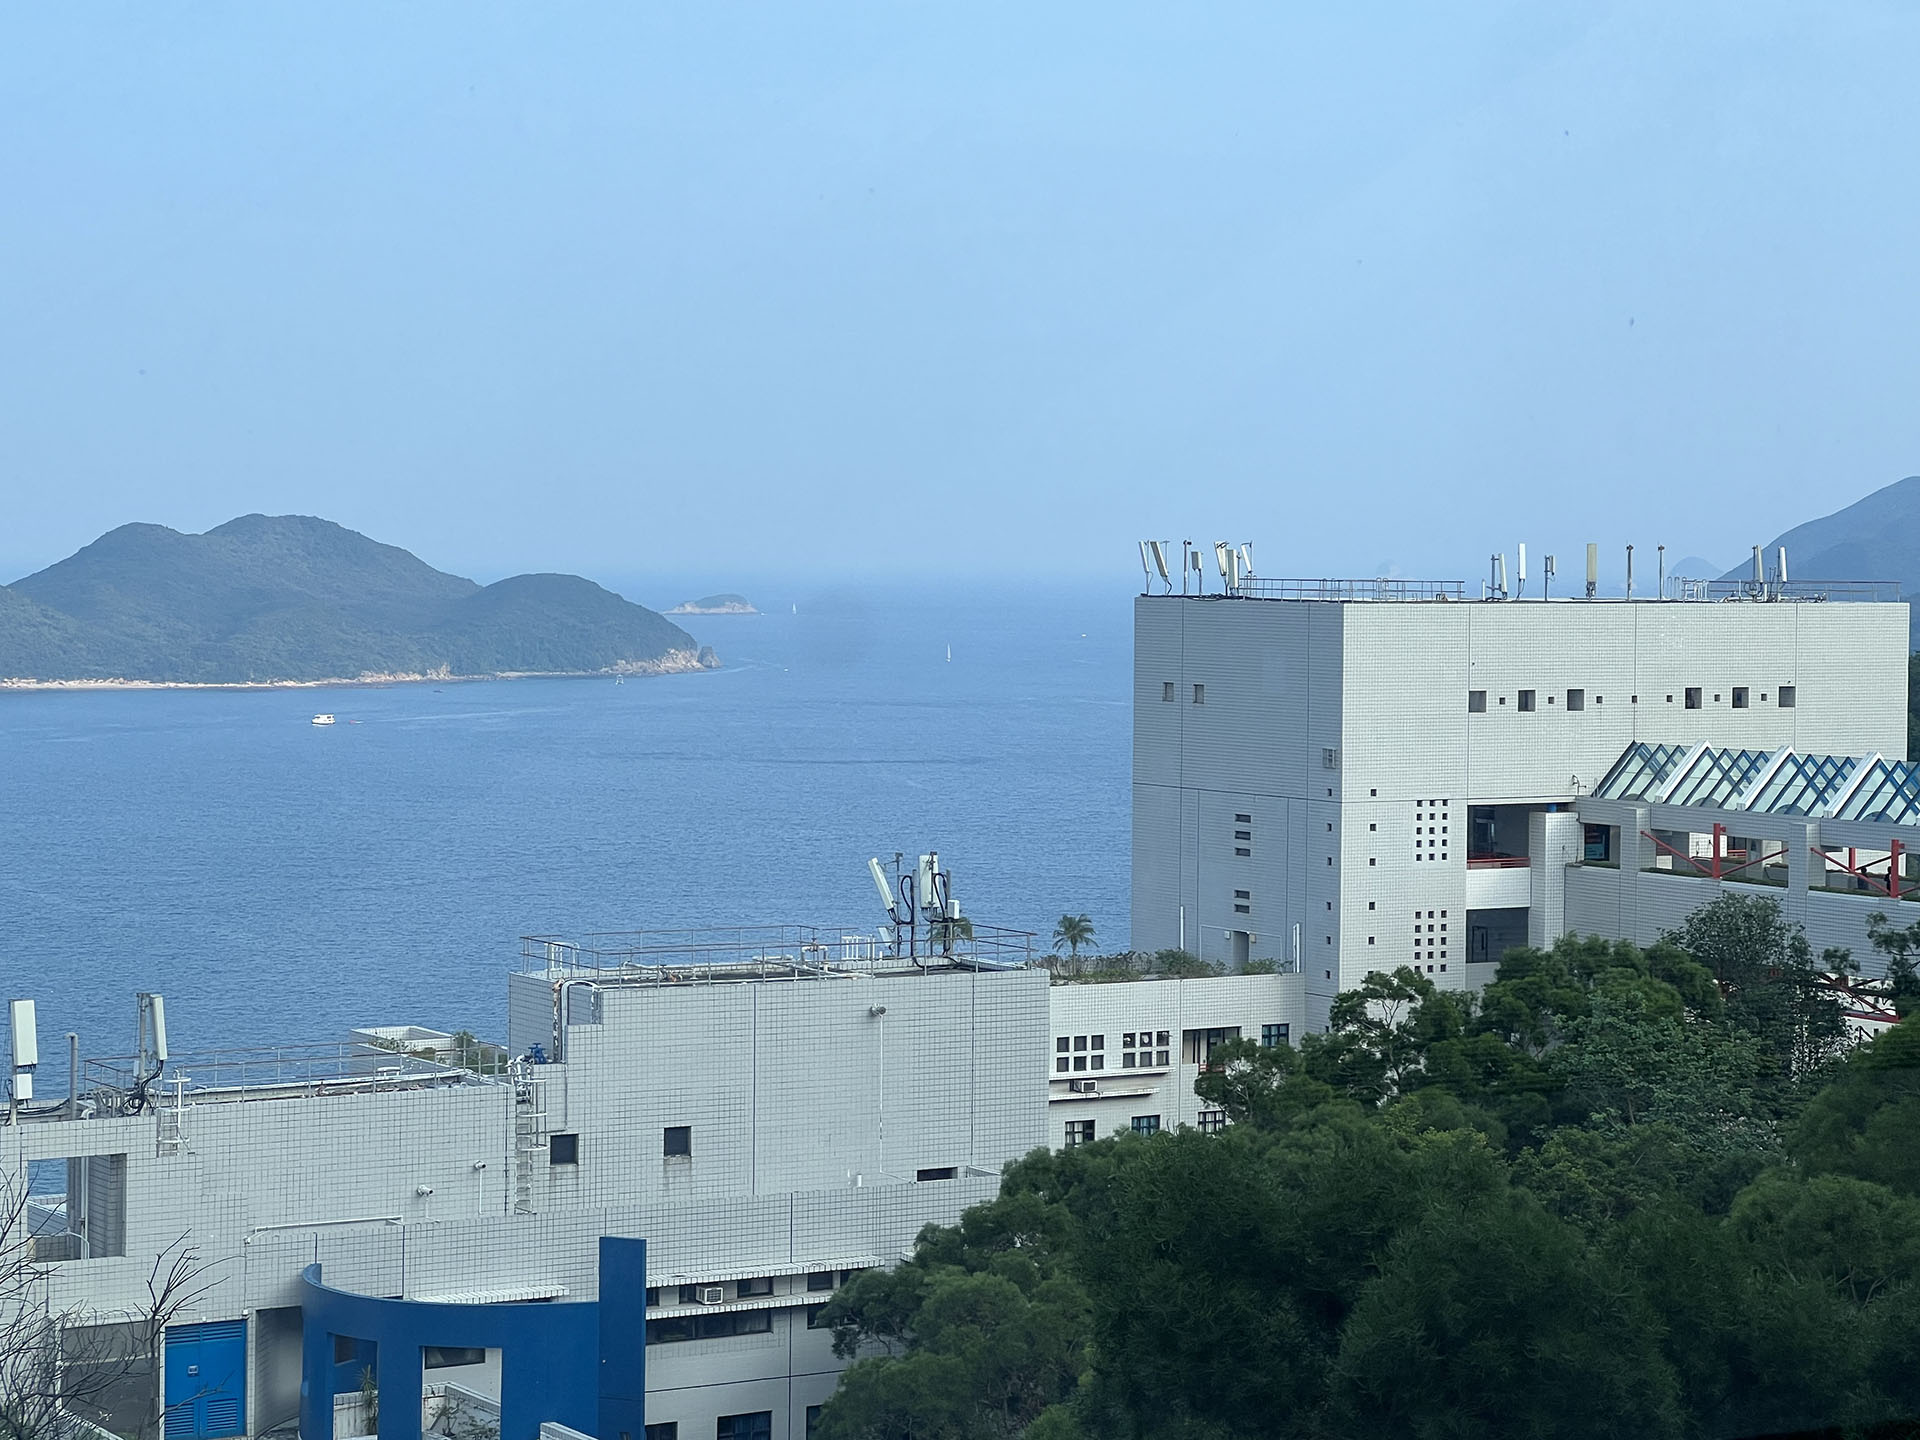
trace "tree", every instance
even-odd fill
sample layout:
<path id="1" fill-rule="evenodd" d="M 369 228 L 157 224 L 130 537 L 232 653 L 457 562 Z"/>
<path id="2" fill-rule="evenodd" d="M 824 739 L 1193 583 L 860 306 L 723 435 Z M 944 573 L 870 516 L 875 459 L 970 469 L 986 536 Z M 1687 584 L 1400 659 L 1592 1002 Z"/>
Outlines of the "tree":
<path id="1" fill-rule="evenodd" d="M 1063 915 L 1057 924 L 1053 936 L 1053 952 L 1057 954 L 1063 946 L 1068 948 L 1073 966 L 1077 972 L 1079 965 L 1079 953 L 1082 947 L 1091 944 L 1094 937 L 1094 926 L 1089 916 L 1083 913 L 1079 915 Z"/>

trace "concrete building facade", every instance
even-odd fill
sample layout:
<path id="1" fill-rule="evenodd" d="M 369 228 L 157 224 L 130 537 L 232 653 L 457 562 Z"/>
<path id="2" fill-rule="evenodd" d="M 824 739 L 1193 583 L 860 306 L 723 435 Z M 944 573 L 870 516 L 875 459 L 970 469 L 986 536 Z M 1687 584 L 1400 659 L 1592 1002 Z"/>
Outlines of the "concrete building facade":
<path id="1" fill-rule="evenodd" d="M 1492 965 L 1512 944 L 1544 944 L 1596 913 L 1569 903 L 1563 878 L 1584 836 L 1575 806 L 1635 742 L 1862 754 L 1905 752 L 1908 608 L 1898 603 L 1831 603 L 1785 586 L 1712 600 L 1464 601 L 1457 587 L 1375 589 L 1362 582 L 1250 582 L 1223 596 L 1142 595 L 1135 602 L 1132 931 L 1135 949 L 1181 948 L 1232 967 L 1263 957 L 1296 967 L 1304 980 L 1309 1025 L 1323 1025 L 1332 997 L 1375 972 L 1413 964 L 1445 989 L 1469 985 L 1468 966 Z"/>

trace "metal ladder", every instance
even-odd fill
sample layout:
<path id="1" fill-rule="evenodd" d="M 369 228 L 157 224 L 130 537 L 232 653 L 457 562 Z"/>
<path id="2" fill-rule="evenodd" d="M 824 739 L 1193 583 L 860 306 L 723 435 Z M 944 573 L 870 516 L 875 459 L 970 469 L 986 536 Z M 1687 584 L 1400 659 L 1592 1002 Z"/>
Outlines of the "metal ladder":
<path id="1" fill-rule="evenodd" d="M 549 1121 L 547 1079 L 536 1072 L 542 1069 L 524 1058 L 510 1063 L 509 1073 L 514 1089 L 514 1186 L 513 1207 L 516 1213 L 535 1214 L 534 1181 L 538 1159 L 548 1145 Z"/>

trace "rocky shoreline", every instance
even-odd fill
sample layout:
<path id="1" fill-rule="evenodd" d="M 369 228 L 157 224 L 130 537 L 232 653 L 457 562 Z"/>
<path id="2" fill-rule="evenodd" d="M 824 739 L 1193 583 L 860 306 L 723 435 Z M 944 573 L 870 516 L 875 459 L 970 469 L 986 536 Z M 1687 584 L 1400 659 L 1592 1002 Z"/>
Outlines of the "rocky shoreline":
<path id="1" fill-rule="evenodd" d="M 437 684 L 530 678 L 640 677 L 701 672 L 721 668 L 721 662 L 710 645 L 696 650 L 674 650 L 654 660 L 621 662 L 611 667 L 589 671 L 519 671 L 456 675 L 445 669 L 426 672 L 364 673 L 358 676 L 299 680 L 288 679 L 240 682 L 161 681 L 123 678 L 58 679 L 0 678 L 0 691 L 182 690 L 249 691 L 383 686 L 432 682 Z"/>

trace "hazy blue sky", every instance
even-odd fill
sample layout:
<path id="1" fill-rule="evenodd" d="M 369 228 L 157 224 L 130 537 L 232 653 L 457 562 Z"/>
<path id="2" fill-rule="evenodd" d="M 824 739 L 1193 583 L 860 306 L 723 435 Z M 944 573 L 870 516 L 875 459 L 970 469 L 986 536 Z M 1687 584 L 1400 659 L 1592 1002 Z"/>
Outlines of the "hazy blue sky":
<path id="1" fill-rule="evenodd" d="M 0 33 L 0 580 L 40 567 L 127 519 L 198 530 L 248 510 L 317 512 L 481 578 L 534 567 L 623 575 L 1038 571 L 1137 577 L 1137 536 L 1253 539 L 1262 573 L 1479 576 L 1490 548 L 1664 543 L 1731 564 L 1751 544 L 1920 468 L 1920 184 L 1920 8 L 1897 4 L 1346 5 L 896 4 L 14 5 Z"/>

